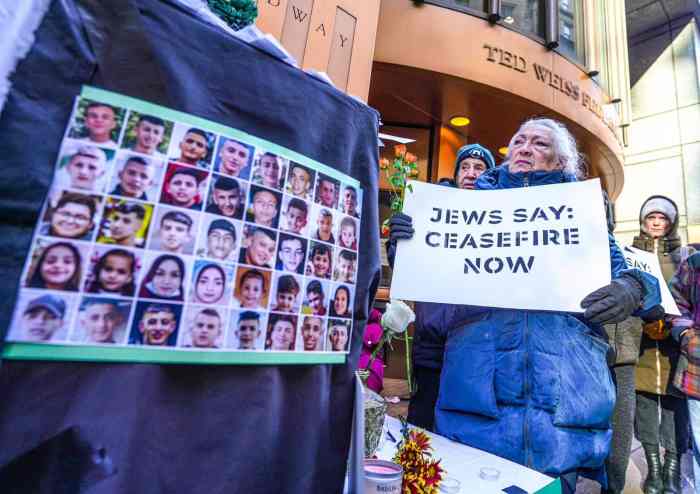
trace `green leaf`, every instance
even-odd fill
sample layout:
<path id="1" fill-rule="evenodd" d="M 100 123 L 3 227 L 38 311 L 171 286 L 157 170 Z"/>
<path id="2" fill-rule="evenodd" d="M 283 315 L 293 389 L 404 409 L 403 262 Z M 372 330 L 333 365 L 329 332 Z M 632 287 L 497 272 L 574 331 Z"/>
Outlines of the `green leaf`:
<path id="1" fill-rule="evenodd" d="M 404 185 L 404 181 L 401 177 L 395 176 L 391 178 L 390 182 L 393 186 L 398 187 L 403 187 Z"/>
<path id="2" fill-rule="evenodd" d="M 413 192 L 413 188 L 412 184 L 407 184 L 406 187 L 411 193 Z"/>

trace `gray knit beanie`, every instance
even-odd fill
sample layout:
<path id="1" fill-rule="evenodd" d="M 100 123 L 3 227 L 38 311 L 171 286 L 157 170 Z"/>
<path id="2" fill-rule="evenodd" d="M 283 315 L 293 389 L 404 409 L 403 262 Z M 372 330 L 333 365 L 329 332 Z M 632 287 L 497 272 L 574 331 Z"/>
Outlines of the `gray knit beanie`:
<path id="1" fill-rule="evenodd" d="M 650 199 L 643 205 L 641 213 L 642 219 L 646 219 L 649 214 L 654 213 L 660 213 L 666 216 L 670 223 L 674 224 L 676 220 L 676 209 L 671 201 L 665 198 L 657 196 Z"/>

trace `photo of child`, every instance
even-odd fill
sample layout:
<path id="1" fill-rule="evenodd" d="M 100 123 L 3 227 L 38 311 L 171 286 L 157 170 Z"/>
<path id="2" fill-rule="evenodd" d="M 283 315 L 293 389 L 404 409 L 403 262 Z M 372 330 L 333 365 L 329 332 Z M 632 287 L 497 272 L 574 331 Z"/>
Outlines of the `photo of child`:
<path id="1" fill-rule="evenodd" d="M 328 324 L 328 340 L 326 349 L 335 352 L 346 352 L 350 334 L 350 321 L 346 319 L 329 319 Z"/>
<path id="2" fill-rule="evenodd" d="M 343 213 L 354 218 L 359 219 L 360 215 L 361 197 L 361 190 L 351 185 L 345 185 L 342 190 L 339 208 Z"/>
<path id="3" fill-rule="evenodd" d="M 70 337 L 71 341 L 93 344 L 108 344 L 112 345 L 123 343 L 125 339 L 126 327 L 129 318 L 132 302 L 118 299 L 95 297 L 83 297 L 79 306 L 76 329 Z"/>
<path id="4" fill-rule="evenodd" d="M 187 124 L 176 123 L 173 130 L 169 151 L 169 160 L 188 165 L 204 169 L 209 169 L 214 147 L 215 134 Z"/>
<path id="5" fill-rule="evenodd" d="M 267 312 L 262 312 L 244 309 L 242 310 L 232 310 L 229 322 L 229 327 L 227 339 L 227 347 L 235 350 L 261 350 L 264 348 L 267 324 Z"/>
<path id="6" fill-rule="evenodd" d="M 215 163 L 214 170 L 223 174 L 247 180 L 250 175 L 252 164 L 255 154 L 255 150 L 254 146 L 229 138 L 223 136 L 219 138 L 218 151 Z"/>
<path id="7" fill-rule="evenodd" d="M 116 159 L 115 171 L 108 190 L 110 194 L 143 201 L 153 201 L 157 200 L 160 182 L 164 167 L 164 162 L 156 159 L 127 152 L 120 152 Z"/>
<path id="8" fill-rule="evenodd" d="M 296 335 L 297 317 L 293 316 L 277 314 L 271 314 L 269 318 L 265 347 L 266 350 L 277 351 L 290 351 L 294 350 Z"/>
<path id="9" fill-rule="evenodd" d="M 40 235 L 87 241 L 92 240 L 98 209 L 102 198 L 97 195 L 89 195 L 57 189 L 52 189 L 49 195 L 46 208 L 43 215 L 43 220 L 39 228 Z"/>
<path id="10" fill-rule="evenodd" d="M 192 285 L 190 289 L 190 301 L 198 304 L 215 305 L 227 305 L 230 299 L 230 287 L 233 276 L 233 267 L 226 265 L 222 265 L 213 262 L 197 260 L 194 265 L 192 281 Z"/>
<path id="11" fill-rule="evenodd" d="M 177 341 L 178 329 L 182 312 L 182 305 L 159 302 L 153 302 L 146 301 L 137 303 L 129 337 L 129 345 L 135 345 L 158 346 L 175 346 Z"/>
<path id="12" fill-rule="evenodd" d="M 337 258 L 334 264 L 335 269 L 334 270 L 333 280 L 345 283 L 355 283 L 355 276 L 357 265 L 357 253 L 347 250 L 338 250 Z"/>
<path id="13" fill-rule="evenodd" d="M 270 309 L 272 311 L 288 313 L 298 313 L 300 308 L 300 301 L 301 281 L 299 277 L 289 274 L 281 274 L 275 273 L 273 290 L 274 296 Z"/>
<path id="14" fill-rule="evenodd" d="M 140 256 L 133 251 L 121 248 L 97 247 L 93 252 L 90 259 L 91 267 L 85 281 L 85 291 L 89 293 L 117 295 L 130 297 L 134 296 L 137 277 L 141 264 Z"/>
<path id="15" fill-rule="evenodd" d="M 206 191 L 208 173 L 203 170 L 173 163 L 169 163 L 166 170 L 161 194 L 160 203 L 198 211 L 201 210 Z"/>
<path id="16" fill-rule="evenodd" d="M 337 245 L 342 248 L 348 249 L 357 250 L 357 224 L 356 220 L 348 216 L 344 216 L 340 222 L 337 235 Z"/>
<path id="17" fill-rule="evenodd" d="M 330 305 L 330 316 L 333 317 L 352 318 L 352 303 L 354 299 L 352 293 L 350 286 L 342 284 L 336 286 Z"/>
<path id="18" fill-rule="evenodd" d="M 131 150 L 136 153 L 147 155 L 155 159 L 161 160 L 165 160 L 168 147 L 173 128 L 173 122 L 151 115 L 139 112 L 131 111 L 129 114 L 122 145 L 123 147 Z"/>
<path id="19" fill-rule="evenodd" d="M 319 280 L 307 280 L 302 308 L 302 313 L 307 314 L 321 316 L 327 315 L 328 309 L 328 299 L 327 295 L 330 289 L 328 282 L 323 282 Z"/>
<path id="20" fill-rule="evenodd" d="M 155 217 L 152 222 L 151 237 L 148 248 L 154 250 L 160 250 L 177 254 L 193 254 L 195 243 L 195 237 L 198 227 L 199 213 L 186 211 L 175 208 L 168 208 L 164 206 L 157 206 Z"/>
<path id="21" fill-rule="evenodd" d="M 322 351 L 324 347 L 326 319 L 323 317 L 306 315 L 302 317 L 300 321 L 300 326 L 297 338 L 296 348 L 300 348 L 304 351 Z"/>
<path id="22" fill-rule="evenodd" d="M 51 242 L 39 240 L 36 244 L 32 254 L 32 260 L 26 280 L 25 286 L 29 288 L 39 288 L 52 290 L 73 291 L 78 291 L 82 273 L 83 263 L 86 257 L 86 247 L 65 241 Z"/>
<path id="23" fill-rule="evenodd" d="M 104 205 L 97 242 L 105 244 L 133 247 L 143 247 L 148 233 L 153 210 L 153 206 L 149 204 L 112 198 L 108 198 Z"/>
<path id="24" fill-rule="evenodd" d="M 262 185 L 272 189 L 281 190 L 285 179 L 288 160 L 270 152 L 263 152 L 256 155 L 251 177 L 251 182 L 255 184 Z"/>
<path id="25" fill-rule="evenodd" d="M 220 308 L 193 306 L 189 306 L 187 314 L 184 320 L 184 328 L 181 332 L 181 341 L 179 346 L 203 350 L 206 349 L 214 349 L 222 347 L 225 335 L 224 332 L 226 325 L 226 317 L 225 310 Z"/>
<path id="26" fill-rule="evenodd" d="M 290 197 L 285 195 L 283 199 L 282 211 L 282 215 L 280 219 L 279 226 L 280 230 L 302 236 L 306 236 L 308 228 L 310 212 L 308 203 L 301 199 L 294 197 Z"/>
<path id="27" fill-rule="evenodd" d="M 14 317 L 7 335 L 7 341 L 23 341 L 35 343 L 45 343 L 65 341 L 68 337 L 69 327 L 76 301 L 75 296 L 62 293 L 53 293 L 42 290 L 23 290 L 20 294 L 14 313 Z"/>
<path id="28" fill-rule="evenodd" d="M 109 147 L 116 147 L 119 140 L 126 110 L 102 102 L 81 98 L 76 106 L 68 136 L 86 143 Z"/>
<path id="29" fill-rule="evenodd" d="M 255 223 L 259 225 L 273 228 L 277 227 L 279 219 L 280 206 L 282 198 L 282 194 L 253 184 L 250 189 L 248 204 L 248 208 L 246 214 L 246 220 Z"/>
<path id="30" fill-rule="evenodd" d="M 237 271 L 233 305 L 235 308 L 256 309 L 266 309 L 269 302 L 269 294 L 271 283 L 271 272 L 267 270 L 262 270 L 254 268 L 239 268 Z"/>
<path id="31" fill-rule="evenodd" d="M 311 242 L 311 247 L 306 266 L 305 274 L 308 276 L 314 276 L 318 278 L 330 279 L 332 271 L 333 248 L 330 246 L 321 242 Z"/>
<path id="32" fill-rule="evenodd" d="M 107 182 L 112 164 L 112 160 L 115 155 L 115 150 L 75 140 L 68 140 L 62 145 L 57 164 L 57 170 L 54 182 L 55 187 L 72 189 L 83 192 L 103 192 Z"/>
<path id="33" fill-rule="evenodd" d="M 176 301 L 184 301 L 184 280 L 186 276 L 186 264 L 180 257 L 172 254 L 167 254 L 155 257 L 150 265 L 141 283 L 139 293 L 139 297 L 155 299 L 160 299 Z"/>
<path id="34" fill-rule="evenodd" d="M 289 165 L 289 172 L 285 189 L 285 192 L 295 197 L 305 200 L 311 200 L 316 174 L 316 172 L 310 168 L 292 161 Z"/>

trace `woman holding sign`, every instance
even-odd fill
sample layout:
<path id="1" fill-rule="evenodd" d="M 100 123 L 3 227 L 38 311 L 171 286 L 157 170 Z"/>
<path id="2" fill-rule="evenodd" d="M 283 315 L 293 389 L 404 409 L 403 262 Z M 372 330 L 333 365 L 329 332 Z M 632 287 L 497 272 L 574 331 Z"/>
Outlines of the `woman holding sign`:
<path id="1" fill-rule="evenodd" d="M 673 386 L 672 380 L 680 355 L 679 345 L 670 337 L 670 330 L 661 318 L 647 323 L 633 319 L 637 331 L 641 333 L 641 346 L 635 375 L 636 391 L 635 434 L 643 446 L 648 467 L 648 474 L 644 484 L 644 493 L 681 493 L 680 458 L 687 448 L 688 440 L 688 414 L 683 394 Z M 681 240 L 677 232 L 679 215 L 676 203 L 664 196 L 657 195 L 647 198 L 640 210 L 640 234 L 634 238 L 633 246 L 639 249 L 656 253 L 665 280 L 670 281 L 680 262 L 692 252 L 689 247 L 681 247 Z M 660 445 L 666 451 L 662 461 L 660 453 Z"/>
<path id="2" fill-rule="evenodd" d="M 610 422 L 615 394 L 606 359 L 607 347 L 600 324 L 623 320 L 636 311 L 656 308 L 660 300 L 658 285 L 650 276 L 640 271 L 627 269 L 621 252 L 610 236 L 612 282 L 588 295 L 581 302 L 585 314 L 507 309 L 458 305 L 435 304 L 423 324 L 447 337 L 438 401 L 435 412 L 435 429 L 439 434 L 519 463 L 547 474 L 561 477 L 563 493 L 574 492 L 579 469 L 600 470 L 608 453 Z M 545 185 L 576 181 L 581 161 L 574 139 L 563 125 L 550 119 L 536 119 L 525 122 L 511 139 L 505 164 L 483 173 L 476 183 L 476 190 L 493 190 Z M 414 233 L 407 215 L 395 215 L 391 222 L 391 241 L 411 237 Z"/>

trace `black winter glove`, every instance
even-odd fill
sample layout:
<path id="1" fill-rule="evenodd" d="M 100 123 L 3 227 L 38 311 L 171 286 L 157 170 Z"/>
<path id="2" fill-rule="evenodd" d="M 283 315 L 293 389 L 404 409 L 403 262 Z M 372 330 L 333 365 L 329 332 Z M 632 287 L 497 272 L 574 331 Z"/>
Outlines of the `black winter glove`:
<path id="1" fill-rule="evenodd" d="M 643 295 L 642 285 L 631 275 L 624 274 L 607 285 L 600 288 L 586 296 L 581 303 L 581 307 L 585 309 L 584 318 L 592 323 L 601 324 L 616 323 L 621 322 L 631 315 L 639 306 Z"/>
<path id="2" fill-rule="evenodd" d="M 412 218 L 404 213 L 396 213 L 390 218 L 389 225 L 390 229 L 389 240 L 387 243 L 387 255 L 390 267 L 393 269 L 396 251 L 396 242 L 400 239 L 409 239 L 413 237 L 414 229 L 412 226 Z"/>

